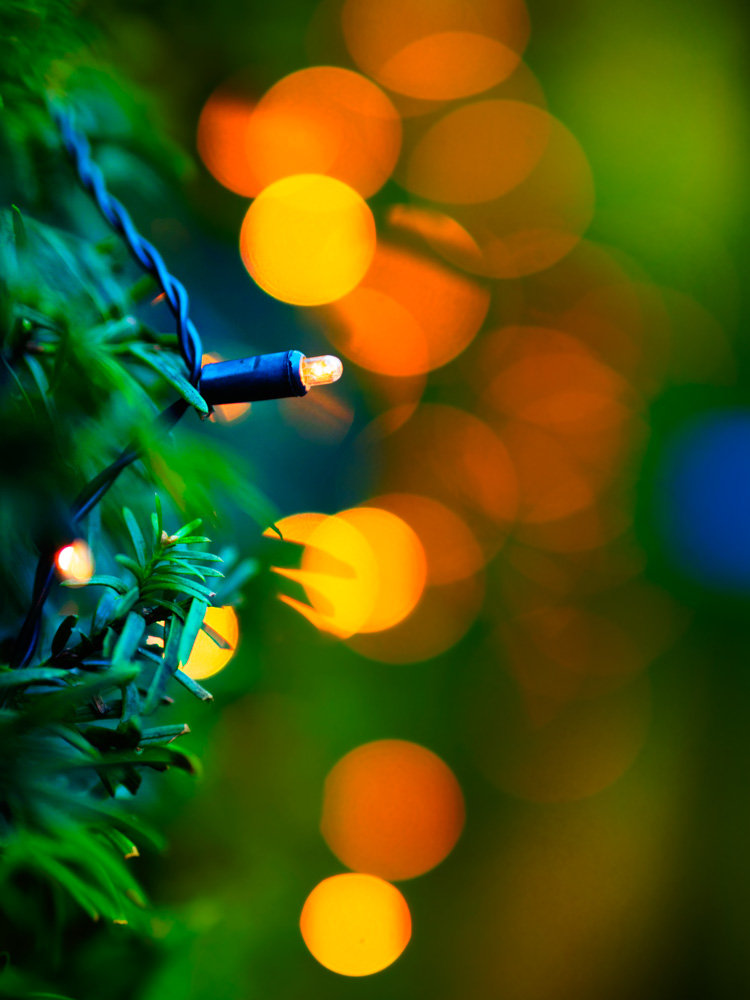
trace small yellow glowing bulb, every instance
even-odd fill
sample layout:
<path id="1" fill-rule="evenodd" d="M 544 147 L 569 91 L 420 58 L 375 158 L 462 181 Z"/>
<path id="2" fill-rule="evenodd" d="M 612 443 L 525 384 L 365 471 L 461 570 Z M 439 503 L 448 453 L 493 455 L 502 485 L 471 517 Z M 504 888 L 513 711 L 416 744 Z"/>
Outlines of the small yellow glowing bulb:
<path id="1" fill-rule="evenodd" d="M 300 919 L 300 927 L 305 944 L 318 962 L 338 974 L 356 977 L 370 975 L 388 967 L 401 955 L 411 937 L 411 919 L 407 902 L 396 887 L 378 877 L 366 874 L 346 873 L 328 878 L 319 883 L 307 898 Z"/>
<path id="2" fill-rule="evenodd" d="M 301 381 L 307 387 L 330 384 L 339 380 L 343 372 L 343 365 L 339 358 L 329 355 L 310 358 L 305 357 L 301 360 L 299 373 Z"/>
<path id="3" fill-rule="evenodd" d="M 93 555 L 89 546 L 83 539 L 76 539 L 74 542 L 60 549 L 55 556 L 55 563 L 58 571 L 63 578 L 77 584 L 85 584 L 93 575 L 95 570 Z"/>

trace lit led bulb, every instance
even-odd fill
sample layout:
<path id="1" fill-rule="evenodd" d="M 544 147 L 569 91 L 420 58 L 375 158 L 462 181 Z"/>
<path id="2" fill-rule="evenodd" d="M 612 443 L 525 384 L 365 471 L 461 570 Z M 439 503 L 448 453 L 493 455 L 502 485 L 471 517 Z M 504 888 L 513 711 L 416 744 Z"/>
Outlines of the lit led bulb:
<path id="1" fill-rule="evenodd" d="M 56 554 L 55 561 L 58 571 L 63 578 L 74 583 L 81 584 L 86 583 L 94 574 L 94 562 L 91 550 L 86 542 L 81 539 L 77 539 L 72 543 L 63 547 Z"/>
<path id="2" fill-rule="evenodd" d="M 343 372 L 343 365 L 339 358 L 329 355 L 310 358 L 303 357 L 300 362 L 299 373 L 302 383 L 308 388 L 314 386 L 330 384 L 339 380 Z"/>

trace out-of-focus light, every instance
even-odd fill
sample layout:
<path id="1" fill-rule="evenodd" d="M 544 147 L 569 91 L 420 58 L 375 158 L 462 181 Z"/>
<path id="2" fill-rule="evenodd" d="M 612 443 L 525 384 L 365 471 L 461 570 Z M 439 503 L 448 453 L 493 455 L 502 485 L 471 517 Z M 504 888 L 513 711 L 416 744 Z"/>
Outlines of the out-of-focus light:
<path id="1" fill-rule="evenodd" d="M 276 524 L 284 539 L 305 546 L 300 569 L 274 567 L 275 572 L 302 585 L 311 604 L 307 604 L 282 594 L 279 599 L 296 610 L 322 631 L 330 632 L 340 638 L 349 636 L 360 630 L 372 615 L 378 597 L 379 585 L 376 557 L 367 539 L 351 524 L 340 518 L 317 514 L 298 514 L 283 519 Z M 275 537 L 270 529 L 265 532 L 267 537 Z"/>
<path id="2" fill-rule="evenodd" d="M 679 431 L 667 445 L 655 481 L 653 503 L 657 528 L 669 558 L 678 570 L 693 581 L 718 590 L 746 593 L 750 590 L 750 428 L 750 409 L 733 409 L 697 417 Z"/>
<path id="3" fill-rule="evenodd" d="M 360 284 L 346 296 L 318 311 L 327 335 L 338 349 L 358 365 L 381 374 L 402 377 L 422 374 L 440 367 L 458 356 L 475 337 L 485 319 L 490 303 L 490 291 L 473 279 L 455 272 L 426 255 L 382 242 L 378 245 L 370 268 Z"/>
<path id="4" fill-rule="evenodd" d="M 532 689 L 526 690 L 503 676 L 493 656 L 485 678 L 477 684 L 467 719 L 467 738 L 473 748 L 478 766 L 489 780 L 508 793 L 530 802 L 545 803 L 581 800 L 597 794 L 622 777 L 635 762 L 647 738 L 651 719 L 651 690 L 648 675 L 644 674 L 609 694 L 591 699 L 574 699 L 568 689 L 557 690 L 559 697 L 541 696 Z"/>
<path id="5" fill-rule="evenodd" d="M 425 873 L 444 860 L 454 847 L 463 829 L 465 814 L 463 795 L 453 772 L 439 757 L 422 746 L 402 740 L 380 740 L 356 748 L 338 762 L 326 778 L 320 831 L 328 845 L 341 862 L 351 869 L 393 880 L 409 879 Z"/>
<path id="6" fill-rule="evenodd" d="M 346 873 L 327 878 L 315 887 L 305 902 L 300 919 L 300 928 L 305 944 L 319 963 L 338 974 L 356 977 L 374 974 L 388 967 L 402 954 L 411 937 L 411 917 L 407 903 L 398 889 L 382 879 L 367 874 Z"/>
<path id="7" fill-rule="evenodd" d="M 446 115 L 428 129 L 409 152 L 400 178 L 410 191 L 436 202 L 454 204 L 479 204 L 499 198 L 515 188 L 529 175 L 539 162 L 548 143 L 552 119 L 545 110 L 518 101 L 500 100 L 486 100 L 466 105 Z"/>
<path id="8" fill-rule="evenodd" d="M 509 76 L 517 67 L 529 36 L 529 17 L 523 0 L 446 0 L 440 3 L 430 0 L 346 0 L 342 10 L 343 33 L 352 56 L 361 69 L 390 90 L 416 98 L 430 100 L 450 100 L 475 94 L 487 89 Z"/>
<path id="9" fill-rule="evenodd" d="M 225 667 L 234 655 L 239 639 L 239 625 L 236 613 L 232 607 L 209 607 L 204 617 L 204 624 L 226 643 L 229 648 L 223 648 L 201 629 L 198 634 L 191 653 L 186 664 L 182 667 L 182 671 L 197 681 L 213 676 Z"/>
<path id="10" fill-rule="evenodd" d="M 342 362 L 336 356 L 326 355 L 312 358 L 304 357 L 300 364 L 300 377 L 304 385 L 308 387 L 331 384 L 339 380 L 343 372 Z"/>
<path id="11" fill-rule="evenodd" d="M 241 71 L 212 92 L 203 108 L 198 122 L 197 147 L 200 156 L 208 170 L 223 186 L 240 195 L 251 196 L 257 194 L 256 181 L 249 163 L 246 148 L 246 136 L 255 104 L 247 74 Z"/>
<path id="12" fill-rule="evenodd" d="M 285 538 L 305 545 L 300 569 L 275 568 L 276 573 L 303 585 L 311 606 L 282 595 L 281 599 L 301 613 L 319 628 L 344 638 L 359 632 L 376 632 L 391 628 L 411 613 L 421 597 L 426 577 L 426 563 L 422 545 L 413 530 L 396 515 L 380 509 L 362 507 L 342 512 L 334 517 L 299 515 L 284 519 L 277 526 Z"/>
<path id="13" fill-rule="evenodd" d="M 492 555 L 500 548 L 517 516 L 519 501 L 519 483 L 512 459 L 503 441 L 478 417 L 460 409 L 438 404 L 422 404 L 414 415 L 398 430 L 383 441 L 384 470 L 383 482 L 385 489 L 427 494 L 454 510 L 465 520 L 486 556 Z"/>
<path id="14" fill-rule="evenodd" d="M 89 546 L 83 539 L 77 539 L 59 550 L 55 557 L 55 564 L 60 575 L 65 579 L 76 584 L 84 584 L 94 575 L 95 565 L 93 555 Z"/>
<path id="15" fill-rule="evenodd" d="M 401 123 L 398 113 L 389 99 L 376 84 L 357 73 L 334 66 L 315 66 L 292 73 L 280 80 L 261 98 L 248 121 L 244 136 L 244 150 L 251 193 L 257 195 L 270 184 L 284 177 L 301 174 L 323 174 L 341 180 L 366 198 L 376 193 L 388 179 L 399 155 L 401 143 Z"/>
<path id="16" fill-rule="evenodd" d="M 375 223 L 370 209 L 358 193 L 339 180 L 321 175 L 305 174 L 283 178 L 264 189 L 249 208 L 241 228 L 240 247 L 243 263 L 257 284 L 272 296 L 288 303 L 306 306 L 330 303 L 349 293 L 362 279 L 370 266 L 376 245 Z"/>
<path id="17" fill-rule="evenodd" d="M 432 585 L 443 585 L 467 578 L 481 570 L 485 562 L 481 549 L 466 523 L 452 510 L 432 498 L 413 494 L 397 493 L 378 497 L 370 501 L 371 505 L 395 513 L 414 529 L 424 548 L 427 564 L 427 584 Z"/>

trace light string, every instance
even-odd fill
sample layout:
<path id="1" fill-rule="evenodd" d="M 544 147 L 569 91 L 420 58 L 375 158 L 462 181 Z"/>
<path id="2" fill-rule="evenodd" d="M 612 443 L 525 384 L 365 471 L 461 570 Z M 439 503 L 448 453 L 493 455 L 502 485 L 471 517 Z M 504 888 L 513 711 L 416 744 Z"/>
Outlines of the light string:
<path id="1" fill-rule="evenodd" d="M 91 148 L 87 138 L 76 129 L 70 111 L 56 104 L 49 109 L 61 135 L 63 145 L 73 162 L 82 186 L 91 194 L 104 218 L 123 238 L 138 263 L 156 279 L 176 320 L 179 347 L 188 369 L 190 383 L 196 386 L 200 383 L 202 348 L 201 339 L 189 315 L 189 296 L 184 286 L 168 270 L 160 254 L 153 245 L 139 234 L 128 212 L 119 200 L 107 191 L 102 171 L 91 157 Z M 46 545 L 40 554 L 35 575 L 31 604 L 15 644 L 11 665 L 17 668 L 24 667 L 30 662 L 39 641 L 42 613 L 55 578 L 54 549 Z M 98 503 L 116 480 L 122 470 L 139 458 L 143 451 L 143 445 L 131 444 L 106 468 L 84 487 L 74 503 L 71 512 L 71 526 L 75 527 Z M 178 399 L 157 417 L 156 428 L 161 432 L 167 431 L 177 423 L 190 406 L 184 399 Z"/>

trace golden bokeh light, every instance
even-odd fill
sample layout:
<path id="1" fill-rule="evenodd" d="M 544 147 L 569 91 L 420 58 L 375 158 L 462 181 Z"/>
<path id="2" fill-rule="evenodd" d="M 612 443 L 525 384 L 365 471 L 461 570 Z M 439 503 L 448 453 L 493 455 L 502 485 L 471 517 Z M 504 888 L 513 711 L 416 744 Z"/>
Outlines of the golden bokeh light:
<path id="1" fill-rule="evenodd" d="M 373 195 L 389 178 L 399 154 L 401 142 L 401 120 L 392 103 L 376 84 L 357 73 L 333 66 L 314 66 L 291 74 L 278 81 L 259 101 L 246 126 L 244 152 L 248 166 L 250 195 L 257 195 L 270 184 L 284 177 L 300 174 L 322 174 L 339 179 L 365 197 Z"/>
<path id="2" fill-rule="evenodd" d="M 461 788 L 451 769 L 434 753 L 415 743 L 391 739 L 372 742 L 352 750 L 337 763 L 326 778 L 320 831 L 331 850 L 346 867 L 394 881 L 412 878 L 425 873 L 444 860 L 456 844 L 464 825 L 465 811 Z"/>
<path id="3" fill-rule="evenodd" d="M 55 565 L 60 576 L 64 579 L 75 584 L 85 584 L 95 573 L 95 564 L 93 554 L 87 542 L 82 539 L 75 539 L 72 543 L 61 548 L 55 555 Z"/>
<path id="4" fill-rule="evenodd" d="M 239 623 L 235 610 L 229 606 L 209 607 L 204 617 L 204 624 L 218 637 L 226 643 L 228 648 L 223 648 L 210 636 L 203 629 L 199 631 L 194 645 L 186 664 L 181 667 L 182 671 L 195 680 L 200 680 L 213 676 L 226 667 L 234 655 L 239 639 Z"/>
<path id="5" fill-rule="evenodd" d="M 342 10 L 343 32 L 351 55 L 360 68 L 390 90 L 416 98 L 428 100 L 451 100 L 480 93 L 509 76 L 516 68 L 529 37 L 529 17 L 523 0 L 414 0 L 346 0 Z"/>
<path id="6" fill-rule="evenodd" d="M 407 903 L 398 889 L 382 879 L 368 874 L 344 873 L 325 879 L 315 887 L 305 902 L 300 919 L 300 928 L 306 946 L 319 963 L 337 974 L 355 977 L 371 975 L 388 967 L 402 954 L 411 936 L 411 917 Z"/>
<path id="7" fill-rule="evenodd" d="M 385 375 L 403 377 L 421 374 L 440 367 L 458 356 L 473 339 L 481 327 L 490 304 L 490 292 L 477 282 L 422 254 L 379 241 L 370 269 L 361 283 L 350 294 L 319 311 L 318 316 L 333 344 L 352 361 L 364 368 Z"/>
<path id="8" fill-rule="evenodd" d="M 504 100 L 486 100 L 463 106 L 442 118 L 429 128 L 410 151 L 398 179 L 413 193 L 435 202 L 453 204 L 478 204 L 492 201 L 510 192 L 526 179 L 541 160 L 549 139 L 552 117 L 544 110 L 523 102 Z"/>
<path id="9" fill-rule="evenodd" d="M 197 133 L 197 150 L 204 164 L 217 181 L 234 193 L 245 196 L 254 196 L 257 192 L 257 182 L 247 155 L 246 138 L 255 105 L 247 73 L 240 72 L 214 90 L 204 105 L 199 119 Z"/>
<path id="10" fill-rule="evenodd" d="M 304 545 L 300 569 L 273 567 L 277 574 L 302 585 L 310 605 L 281 593 L 280 599 L 305 617 L 321 631 L 329 632 L 340 638 L 350 636 L 364 627 L 374 612 L 379 593 L 379 582 L 377 558 L 370 544 L 358 529 L 342 518 L 317 514 L 298 514 L 282 519 L 276 526 L 286 540 Z M 275 537 L 269 529 L 264 533 L 269 537 Z"/>
<path id="11" fill-rule="evenodd" d="M 425 585 L 427 567 L 424 549 L 418 536 L 408 523 L 392 512 L 374 507 L 366 506 L 343 511 L 338 516 L 356 528 L 366 539 L 375 555 L 378 584 L 377 596 L 370 615 L 358 631 L 362 633 L 377 632 L 391 628 L 407 617 L 413 611 L 420 599 Z"/>
<path id="12" fill-rule="evenodd" d="M 375 251 L 376 236 L 374 219 L 368 206 L 357 192 L 337 179 L 317 174 L 304 174 L 283 178 L 264 189 L 249 208 L 241 228 L 240 247 L 243 262 L 256 283 L 271 295 L 285 302 L 306 306 L 330 303 L 349 293 L 366 274 Z"/>
<path id="13" fill-rule="evenodd" d="M 310 602 L 309 606 L 286 595 L 280 595 L 282 601 L 297 610 L 321 630 L 345 638 L 355 633 L 377 632 L 391 628 L 410 615 L 420 600 L 426 579 L 426 561 L 424 551 L 418 536 L 406 522 L 390 511 L 360 506 L 332 516 L 309 514 L 293 515 L 277 523 L 284 539 L 304 545 L 300 569 L 274 567 L 276 573 L 302 585 Z"/>

